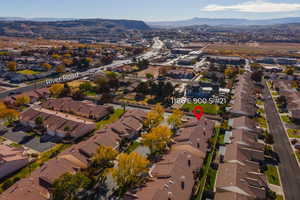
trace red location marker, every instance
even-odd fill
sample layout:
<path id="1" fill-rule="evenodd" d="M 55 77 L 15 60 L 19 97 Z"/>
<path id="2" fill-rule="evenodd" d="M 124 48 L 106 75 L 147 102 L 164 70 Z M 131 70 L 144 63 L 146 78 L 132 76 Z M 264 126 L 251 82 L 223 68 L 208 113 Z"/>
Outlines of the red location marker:
<path id="1" fill-rule="evenodd" d="M 203 108 L 200 106 L 195 106 L 193 112 L 193 113 L 197 119 L 198 120 L 200 120 L 204 112 Z"/>

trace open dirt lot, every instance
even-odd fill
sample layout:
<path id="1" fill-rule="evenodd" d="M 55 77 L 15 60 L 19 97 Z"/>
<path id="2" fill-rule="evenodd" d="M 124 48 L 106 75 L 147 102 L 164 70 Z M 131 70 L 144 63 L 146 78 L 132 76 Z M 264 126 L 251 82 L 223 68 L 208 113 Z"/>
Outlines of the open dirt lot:
<path id="1" fill-rule="evenodd" d="M 300 43 L 260 43 L 255 42 L 251 43 L 229 44 L 223 43 L 219 43 L 211 44 L 205 49 L 205 53 L 221 55 L 236 56 L 252 57 L 269 56 L 295 57 L 299 58 L 300 60 Z"/>

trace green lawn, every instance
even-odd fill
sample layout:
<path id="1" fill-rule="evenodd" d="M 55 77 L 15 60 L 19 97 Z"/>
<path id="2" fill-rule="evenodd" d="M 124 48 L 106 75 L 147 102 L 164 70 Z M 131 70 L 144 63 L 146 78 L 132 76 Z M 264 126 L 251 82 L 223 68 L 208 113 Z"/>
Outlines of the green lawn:
<path id="1" fill-rule="evenodd" d="M 25 75 L 30 75 L 39 74 L 40 72 L 35 71 L 26 69 L 26 70 L 17 71 L 17 73 Z"/>
<path id="2" fill-rule="evenodd" d="M 256 103 L 258 105 L 263 105 L 263 102 L 261 100 L 257 100 Z"/>
<path id="3" fill-rule="evenodd" d="M 295 129 L 287 129 L 288 135 L 290 138 L 300 138 L 300 134 L 297 134 L 299 131 Z"/>
<path id="4" fill-rule="evenodd" d="M 17 148 L 22 146 L 22 145 L 15 143 L 11 143 L 9 146 Z"/>
<path id="5" fill-rule="evenodd" d="M 288 124 L 291 124 L 292 123 L 289 117 L 290 116 L 284 115 L 281 116 L 282 121 Z"/>
<path id="6" fill-rule="evenodd" d="M 216 178 L 217 172 L 217 170 L 210 168 L 209 168 L 206 181 L 205 186 L 205 190 L 209 191 L 213 191 Z"/>
<path id="7" fill-rule="evenodd" d="M 120 118 L 121 116 L 124 112 L 124 110 L 122 109 L 116 109 L 115 108 L 114 113 L 111 114 L 108 119 L 100 121 L 96 123 L 96 129 L 98 130 L 104 126 L 105 125 L 112 123 Z"/>
<path id="8" fill-rule="evenodd" d="M 129 146 L 126 151 L 128 153 L 130 153 L 134 151 L 140 144 L 139 142 L 135 141 L 133 141 Z"/>
<path id="9" fill-rule="evenodd" d="M 276 200 L 284 200 L 283 196 L 279 195 L 276 195 Z"/>
<path id="10" fill-rule="evenodd" d="M 276 185 L 279 185 L 280 187 L 280 183 L 279 176 L 277 170 L 277 168 L 276 167 L 272 165 L 268 165 L 267 168 L 268 169 L 264 172 L 267 177 L 269 183 Z"/>
<path id="11" fill-rule="evenodd" d="M 224 140 L 225 134 L 220 134 L 218 138 L 218 142 L 220 145 L 224 145 Z"/>
<path id="12" fill-rule="evenodd" d="M 218 105 L 208 104 L 196 104 L 188 103 L 190 104 L 185 104 L 181 107 L 184 109 L 188 109 L 191 113 L 193 111 L 195 106 L 202 106 L 204 111 L 204 113 L 209 114 L 215 115 L 219 114 L 219 111 L 220 109 Z"/>
<path id="13" fill-rule="evenodd" d="M 195 194 L 197 194 L 195 198 L 197 200 L 201 200 L 204 189 L 211 189 L 214 185 L 217 171 L 212 169 L 210 166 L 213 158 L 213 155 L 216 150 L 216 145 L 220 132 L 220 128 L 216 128 L 216 133 L 214 137 L 212 138 L 213 146 L 212 151 L 207 153 L 207 159 L 204 160 L 206 160 L 202 168 L 204 172 L 203 176 L 199 178 L 199 180 L 197 184 L 197 189 Z"/>
<path id="14" fill-rule="evenodd" d="M 299 162 L 300 162 L 300 152 L 295 152 L 295 155 Z"/>
<path id="15" fill-rule="evenodd" d="M 261 117 L 257 117 L 256 120 L 260 127 L 263 128 L 267 128 L 267 123 L 265 119 L 266 118 Z"/>
<path id="16" fill-rule="evenodd" d="M 1 143 L 7 140 L 3 139 L 5 138 L 0 137 L 0 143 Z"/>
<path id="17" fill-rule="evenodd" d="M 85 92 L 86 97 L 87 96 L 89 96 L 93 97 L 97 95 L 97 93 L 92 91 L 89 91 Z"/>
<path id="18" fill-rule="evenodd" d="M 70 144 L 59 144 L 57 145 L 48 151 L 41 154 L 40 155 L 38 159 L 20 170 L 12 176 L 5 179 L 0 184 L 0 193 L 4 191 L 6 189 L 2 187 L 4 186 L 8 187 L 12 185 L 18 180 L 26 177 L 31 174 L 31 172 L 43 165 L 43 163 L 44 163 L 50 159 L 53 158 L 61 152 L 65 150 L 66 148 L 70 147 Z"/>
<path id="19" fill-rule="evenodd" d="M 259 112 L 261 115 L 265 113 L 264 109 L 260 108 L 256 111 Z"/>

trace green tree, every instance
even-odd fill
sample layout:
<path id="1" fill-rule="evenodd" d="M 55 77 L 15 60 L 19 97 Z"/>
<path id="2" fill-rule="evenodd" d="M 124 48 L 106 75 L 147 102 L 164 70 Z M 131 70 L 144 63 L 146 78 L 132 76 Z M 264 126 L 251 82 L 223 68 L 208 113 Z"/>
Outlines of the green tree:
<path id="1" fill-rule="evenodd" d="M 90 179 L 81 173 L 72 174 L 68 173 L 66 173 L 56 180 L 55 181 L 53 185 L 53 200 L 77 200 L 79 199 L 77 195 L 77 193 L 83 189 L 85 189 L 90 185 L 91 181 Z"/>

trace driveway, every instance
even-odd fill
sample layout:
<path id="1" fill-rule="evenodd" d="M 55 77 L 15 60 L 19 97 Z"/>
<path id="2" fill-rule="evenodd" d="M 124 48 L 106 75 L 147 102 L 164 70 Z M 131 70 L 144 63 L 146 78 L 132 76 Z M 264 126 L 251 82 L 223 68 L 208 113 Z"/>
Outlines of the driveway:
<path id="1" fill-rule="evenodd" d="M 1 132 L 0 135 L 1 136 L 14 142 L 20 144 L 24 146 L 32 149 L 39 152 L 43 152 L 48 150 L 55 146 L 56 145 L 54 142 L 50 142 L 48 138 L 46 139 L 43 137 L 31 136 L 21 131 L 17 131 L 15 132 L 8 129 L 8 131 L 6 132 Z"/>
<path id="2" fill-rule="evenodd" d="M 274 103 L 272 98 L 266 98 L 271 95 L 265 83 L 265 87 L 264 91 L 265 103 L 265 108 L 267 120 L 269 125 L 270 133 L 274 138 L 274 150 L 278 153 L 280 160 L 278 167 L 280 172 L 281 180 L 286 200 L 299 200 L 300 196 L 300 169 L 295 158 L 293 150 L 290 145 L 289 140 L 287 136 L 279 115 L 277 111 Z"/>

